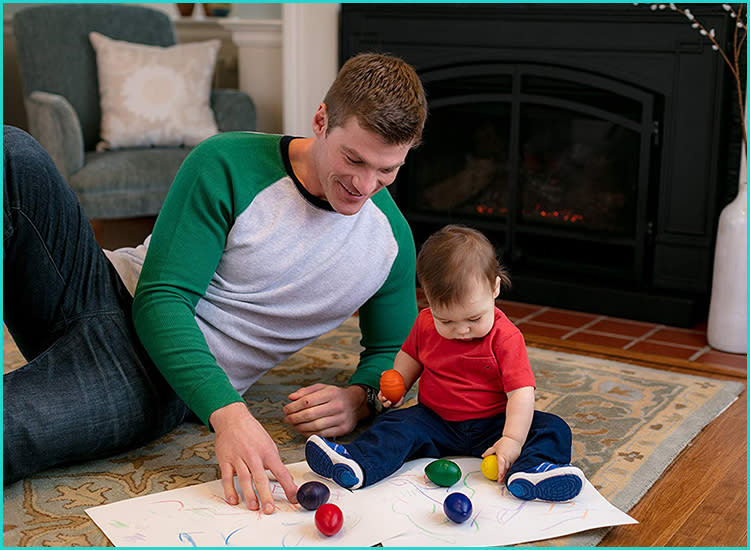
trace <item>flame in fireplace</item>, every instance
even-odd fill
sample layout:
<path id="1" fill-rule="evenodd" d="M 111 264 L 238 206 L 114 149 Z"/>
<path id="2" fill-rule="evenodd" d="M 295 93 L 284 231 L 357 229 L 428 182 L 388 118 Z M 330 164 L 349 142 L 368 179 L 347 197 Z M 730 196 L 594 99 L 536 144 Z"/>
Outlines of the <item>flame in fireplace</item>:
<path id="1" fill-rule="evenodd" d="M 523 218 L 543 218 L 550 221 L 557 222 L 562 222 L 572 224 L 584 222 L 584 215 L 568 209 L 556 210 L 547 210 L 541 204 L 536 204 L 532 211 L 522 210 L 521 213 Z M 484 216 L 503 216 L 507 215 L 508 211 L 507 207 L 503 207 L 483 204 L 479 204 L 474 207 L 477 213 Z"/>
<path id="2" fill-rule="evenodd" d="M 572 210 L 567 209 L 559 210 L 547 210 L 541 205 L 537 203 L 531 212 L 527 212 L 526 210 L 522 210 L 522 216 L 532 218 L 542 218 L 557 222 L 563 222 L 572 224 L 582 222 L 584 221 L 584 216 Z"/>
<path id="3" fill-rule="evenodd" d="M 480 204 L 476 206 L 476 212 L 481 215 L 493 216 L 503 216 L 507 214 L 508 210 L 506 207 L 502 207 L 496 206 Z"/>

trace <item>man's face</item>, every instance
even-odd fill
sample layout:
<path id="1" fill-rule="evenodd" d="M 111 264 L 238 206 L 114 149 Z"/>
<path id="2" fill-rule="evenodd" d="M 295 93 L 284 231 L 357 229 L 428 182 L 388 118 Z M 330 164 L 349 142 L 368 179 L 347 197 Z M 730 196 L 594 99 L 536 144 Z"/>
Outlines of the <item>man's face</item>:
<path id="1" fill-rule="evenodd" d="M 386 144 L 378 134 L 361 127 L 356 117 L 351 116 L 344 125 L 333 128 L 326 134 L 326 123 L 315 126 L 316 136 L 320 143 L 315 160 L 316 170 L 320 185 L 317 195 L 322 191 L 323 196 L 337 213 L 350 216 L 359 212 L 369 198 L 379 191 L 393 182 L 410 149 L 410 144 L 398 145 Z M 327 119 L 322 105 L 323 118 Z M 321 115 L 320 110 L 315 116 Z"/>

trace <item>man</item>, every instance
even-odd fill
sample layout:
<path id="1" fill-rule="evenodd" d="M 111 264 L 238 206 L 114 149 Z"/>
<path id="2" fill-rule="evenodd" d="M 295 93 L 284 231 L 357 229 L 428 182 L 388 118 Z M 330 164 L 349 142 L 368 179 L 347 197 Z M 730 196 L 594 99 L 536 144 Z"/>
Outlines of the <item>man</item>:
<path id="1" fill-rule="evenodd" d="M 274 508 L 265 469 L 276 476 L 290 501 L 296 502 L 296 489 L 274 443 L 246 406 L 240 395 L 268 369 L 358 311 L 365 350 L 349 387 L 318 384 L 295 391 L 284 409 L 285 420 L 302 434 L 343 435 L 369 414 L 367 400 L 382 370 L 389 368 L 416 315 L 413 241 L 408 226 L 384 188 L 392 183 L 409 150 L 419 142 L 426 115 L 425 93 L 413 69 L 395 57 L 364 53 L 346 62 L 313 118 L 313 138 L 243 133 L 222 134 L 202 142 L 187 158 L 176 177 L 151 236 L 138 248 L 104 252 L 97 246 L 82 210 L 47 156 L 31 138 L 14 128 L 4 130 L 4 224 L 5 322 L 30 364 L 4 377 L 4 468 L 6 484 L 56 464 L 112 454 L 148 442 L 194 414 L 216 432 L 216 455 L 227 501 L 240 502 L 232 480 L 236 473 L 248 508 L 271 513 Z"/>

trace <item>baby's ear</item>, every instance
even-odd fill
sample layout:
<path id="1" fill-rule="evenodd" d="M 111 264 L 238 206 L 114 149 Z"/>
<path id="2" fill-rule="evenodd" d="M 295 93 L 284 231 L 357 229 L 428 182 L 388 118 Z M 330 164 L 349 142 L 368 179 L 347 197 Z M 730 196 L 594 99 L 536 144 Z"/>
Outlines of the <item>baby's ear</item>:
<path id="1" fill-rule="evenodd" d="M 502 283 L 501 277 L 500 276 L 496 276 L 494 289 L 493 294 L 493 298 L 498 298 L 501 289 Z"/>

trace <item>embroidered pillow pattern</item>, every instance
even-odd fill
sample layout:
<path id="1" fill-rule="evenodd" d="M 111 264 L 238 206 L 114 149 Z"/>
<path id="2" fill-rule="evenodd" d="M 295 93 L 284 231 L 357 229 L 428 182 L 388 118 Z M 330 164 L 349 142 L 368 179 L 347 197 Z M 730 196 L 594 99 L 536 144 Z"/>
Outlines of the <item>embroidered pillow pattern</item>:
<path id="1" fill-rule="evenodd" d="M 162 146 L 193 146 L 210 136 L 219 132 L 210 105 L 211 84 L 220 44 L 219 40 L 181 44 L 168 47 L 151 46 L 115 40 L 96 32 L 90 32 L 89 37 L 96 54 L 101 106 L 101 140 L 97 145 L 97 151 L 127 147 Z"/>

